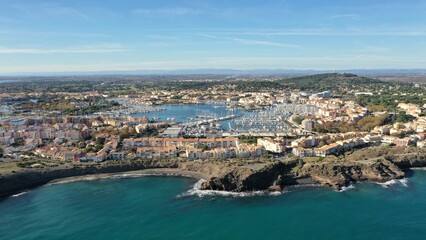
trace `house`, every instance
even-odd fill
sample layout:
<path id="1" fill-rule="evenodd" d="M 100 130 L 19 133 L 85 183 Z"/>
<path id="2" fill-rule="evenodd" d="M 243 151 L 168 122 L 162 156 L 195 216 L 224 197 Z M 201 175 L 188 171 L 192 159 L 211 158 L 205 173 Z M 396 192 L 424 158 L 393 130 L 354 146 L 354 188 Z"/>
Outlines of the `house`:
<path id="1" fill-rule="evenodd" d="M 292 153 L 296 156 L 301 157 L 305 157 L 314 156 L 314 150 L 309 148 L 297 147 L 292 149 Z"/>
<path id="2" fill-rule="evenodd" d="M 325 157 L 326 156 L 334 153 L 341 149 L 342 147 L 341 145 L 337 143 L 333 143 L 333 144 L 326 145 L 320 148 L 315 148 L 313 151 L 314 154 L 312 154 L 316 156 Z"/>
<path id="3" fill-rule="evenodd" d="M 124 152 L 122 152 L 112 151 L 111 153 L 110 151 L 109 158 L 109 159 L 114 160 L 123 160 L 125 156 Z"/>
<path id="4" fill-rule="evenodd" d="M 367 142 L 381 142 L 382 140 L 382 136 L 380 135 L 368 135 L 364 137 L 364 140 Z"/>
<path id="5" fill-rule="evenodd" d="M 393 144 L 395 144 L 397 146 L 408 146 L 412 144 L 413 143 L 412 139 L 408 138 L 402 138 L 404 139 L 396 138 L 398 139 L 394 139 Z"/>
<path id="6" fill-rule="evenodd" d="M 190 159 L 195 159 L 204 158 L 205 155 L 203 151 L 201 150 L 203 149 L 195 148 L 187 148 L 186 151 L 186 157 Z"/>
<path id="7" fill-rule="evenodd" d="M 263 154 L 262 149 L 262 148 L 256 145 L 248 144 L 240 144 L 236 149 L 236 157 L 241 158 L 259 157 Z"/>
<path id="8" fill-rule="evenodd" d="M 283 141 L 278 141 L 271 138 L 259 138 L 257 141 L 257 145 L 260 146 L 264 147 L 267 151 L 275 153 L 281 153 L 285 151 L 285 145 Z"/>
<path id="9" fill-rule="evenodd" d="M 177 157 L 178 151 L 176 147 L 174 146 L 170 146 L 168 147 L 138 147 L 136 151 L 137 156 L 141 158 L 145 158 L 149 159 L 156 158 L 160 158 Z"/>
<path id="10" fill-rule="evenodd" d="M 71 150 L 62 151 L 60 154 L 61 156 L 63 161 L 69 161 L 78 162 L 80 158 L 81 152 L 79 150 L 75 149 Z"/>

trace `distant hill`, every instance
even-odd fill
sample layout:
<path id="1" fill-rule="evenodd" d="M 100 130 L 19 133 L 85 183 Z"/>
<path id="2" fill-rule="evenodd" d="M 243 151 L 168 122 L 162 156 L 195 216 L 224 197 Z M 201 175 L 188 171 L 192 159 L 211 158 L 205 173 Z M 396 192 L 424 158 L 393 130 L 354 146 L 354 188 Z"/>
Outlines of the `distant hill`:
<path id="1" fill-rule="evenodd" d="M 318 74 L 298 77 L 282 79 L 279 83 L 287 86 L 293 89 L 307 90 L 322 91 L 333 90 L 337 90 L 349 87 L 356 85 L 358 86 L 367 85 L 386 84 L 383 81 L 372 78 L 359 76 L 354 74 L 346 73 L 341 74 L 339 73 L 328 73 L 326 74 Z"/>
<path id="2" fill-rule="evenodd" d="M 0 76 L 9 76 L 7 77 L 16 76 L 86 76 L 101 75 L 105 76 L 112 75 L 134 75 L 138 76 L 145 75 L 147 76 L 158 75 L 211 75 L 209 74 L 218 75 L 256 75 L 260 76 L 271 75 L 275 75 L 298 76 L 312 74 L 324 74 L 334 71 L 332 70 L 312 70 L 290 69 L 252 69 L 248 70 L 230 69 L 224 69 L 206 68 L 204 69 L 184 69 L 162 70 L 139 70 L 117 71 L 91 71 L 59 72 L 33 72 L 7 73 L 0 74 Z M 395 76 L 411 74 L 418 75 L 426 75 L 426 69 L 348 69 L 344 70 L 337 70 L 340 72 L 347 72 L 367 76 L 389 76 L 387 75 Z"/>

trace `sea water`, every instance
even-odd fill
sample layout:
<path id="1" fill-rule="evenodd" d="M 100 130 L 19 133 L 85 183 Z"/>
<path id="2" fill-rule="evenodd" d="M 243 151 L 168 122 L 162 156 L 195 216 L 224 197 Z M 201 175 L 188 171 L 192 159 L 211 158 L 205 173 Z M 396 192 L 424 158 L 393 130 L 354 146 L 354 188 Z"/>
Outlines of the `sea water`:
<path id="1" fill-rule="evenodd" d="M 197 180 L 187 178 L 169 177 L 113 178 L 42 186 L 13 196 L 0 201 L 0 239 L 188 239 L 328 239 L 426 239 L 426 171 L 415 171 L 412 177 L 402 181 L 396 181 L 385 184 L 365 183 L 357 184 L 343 192 L 337 192 L 324 188 L 295 188 L 280 194 L 245 194 L 240 196 L 235 194 L 198 194 L 195 185 Z"/>

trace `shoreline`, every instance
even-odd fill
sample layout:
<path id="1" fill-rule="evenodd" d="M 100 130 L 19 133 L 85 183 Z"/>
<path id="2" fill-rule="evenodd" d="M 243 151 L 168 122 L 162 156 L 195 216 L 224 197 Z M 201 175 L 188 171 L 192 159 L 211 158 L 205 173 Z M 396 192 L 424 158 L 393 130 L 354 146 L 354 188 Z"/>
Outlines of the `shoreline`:
<path id="1" fill-rule="evenodd" d="M 52 180 L 43 185 L 51 185 L 67 183 L 81 181 L 88 181 L 104 179 L 113 178 L 123 178 L 121 179 L 129 178 L 133 178 L 149 176 L 179 177 L 183 177 L 190 178 L 198 180 L 209 178 L 204 174 L 198 172 L 181 170 L 176 168 L 151 168 L 153 169 L 148 169 L 129 171 L 107 173 L 91 174 L 76 176 L 60 178 Z"/>
<path id="2" fill-rule="evenodd" d="M 139 170 L 104 173 L 90 174 L 68 177 L 62 177 L 54 179 L 46 183 L 27 188 L 21 189 L 5 196 L 0 197 L 0 201 L 7 198 L 19 196 L 25 194 L 33 189 L 40 188 L 38 187 L 71 183 L 75 182 L 94 181 L 104 179 L 110 179 L 114 178 L 121 179 L 137 178 L 153 176 L 164 177 L 178 177 L 189 178 L 200 181 L 208 179 L 208 175 L 199 172 L 183 170 L 176 168 L 153 168 L 151 169 L 145 169 Z M 279 193 L 282 193 L 296 189 L 323 188 L 327 188 L 314 179 L 312 178 L 303 178 L 302 181 L 297 181 L 297 184 L 289 185 Z M 228 191 L 206 190 L 197 189 L 197 191 L 204 192 L 206 193 L 201 195 L 209 195 L 210 192 L 218 192 L 218 195 L 222 195 L 226 196 L 234 194 L 237 196 L 254 196 L 259 195 L 260 190 L 256 191 L 236 192 Z M 392 179 L 392 180 L 382 183 L 372 181 L 368 181 L 377 184 L 386 188 L 399 182 L 401 182 L 401 179 Z M 349 186 L 337 192 L 343 192 L 356 187 L 353 185 L 364 181 L 352 182 Z M 426 167 L 414 167 L 404 170 L 407 171 L 421 171 L 426 170 Z M 264 193 L 268 193 L 271 195 L 276 195 L 276 191 L 261 190 Z M 404 179 L 408 179 L 412 176 L 408 176 Z M 187 191 L 193 190 L 192 188 Z"/>
<path id="3" fill-rule="evenodd" d="M 353 183 L 367 181 L 379 183 L 385 183 L 389 181 L 411 177 L 414 170 L 426 170 L 426 159 L 422 156 L 398 157 L 398 155 L 391 155 L 392 161 L 380 158 L 367 161 L 353 160 L 344 161 L 304 162 L 297 159 L 286 161 L 263 162 L 257 165 L 252 162 L 237 163 L 216 161 L 209 162 L 187 161 L 166 161 L 154 162 L 150 161 L 130 162 L 117 164 L 81 165 L 74 165 L 64 168 L 23 169 L 0 175 L 0 199 L 4 198 L 44 185 L 56 184 L 79 181 L 87 181 L 108 178 L 127 178 L 149 176 L 164 176 L 185 177 L 200 180 L 206 180 L 200 185 L 200 189 L 234 192 L 247 192 L 260 190 L 273 191 L 284 191 L 288 188 L 295 188 L 315 186 L 320 186 L 332 188 L 336 191 L 346 190 Z M 382 154 L 381 149 L 377 149 L 377 154 Z"/>

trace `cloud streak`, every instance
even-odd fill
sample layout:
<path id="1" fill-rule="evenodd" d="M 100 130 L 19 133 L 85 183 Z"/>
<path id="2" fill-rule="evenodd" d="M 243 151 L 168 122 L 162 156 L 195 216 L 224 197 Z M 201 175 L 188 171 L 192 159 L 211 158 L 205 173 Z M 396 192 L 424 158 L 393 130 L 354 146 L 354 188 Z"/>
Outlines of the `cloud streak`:
<path id="1" fill-rule="evenodd" d="M 134 9 L 132 12 L 137 15 L 147 16 L 164 15 L 174 16 L 193 15 L 197 15 L 203 13 L 204 11 L 196 9 L 188 8 L 178 7 L 176 8 L 167 8 L 147 9 Z"/>
<path id="2" fill-rule="evenodd" d="M 14 48 L 0 47 L 0 54 L 62 54 L 85 53 L 111 53 L 126 52 L 131 50 L 131 49 L 124 47 L 120 44 L 100 44 L 102 45 L 82 46 L 78 47 L 60 48 L 54 49 L 32 48 Z"/>
<path id="3" fill-rule="evenodd" d="M 329 17 L 332 19 L 345 19 L 343 18 L 350 19 L 358 19 L 362 17 L 358 14 L 343 14 L 341 15 L 336 15 Z"/>
<path id="4" fill-rule="evenodd" d="M 276 42 L 260 40 L 248 39 L 244 38 L 228 37 L 222 37 L 214 35 L 206 34 L 197 34 L 200 36 L 208 38 L 212 38 L 217 39 L 231 41 L 247 45 L 254 45 L 269 46 L 274 47 L 293 48 L 302 48 L 301 46 L 293 44 L 289 44 Z"/>

